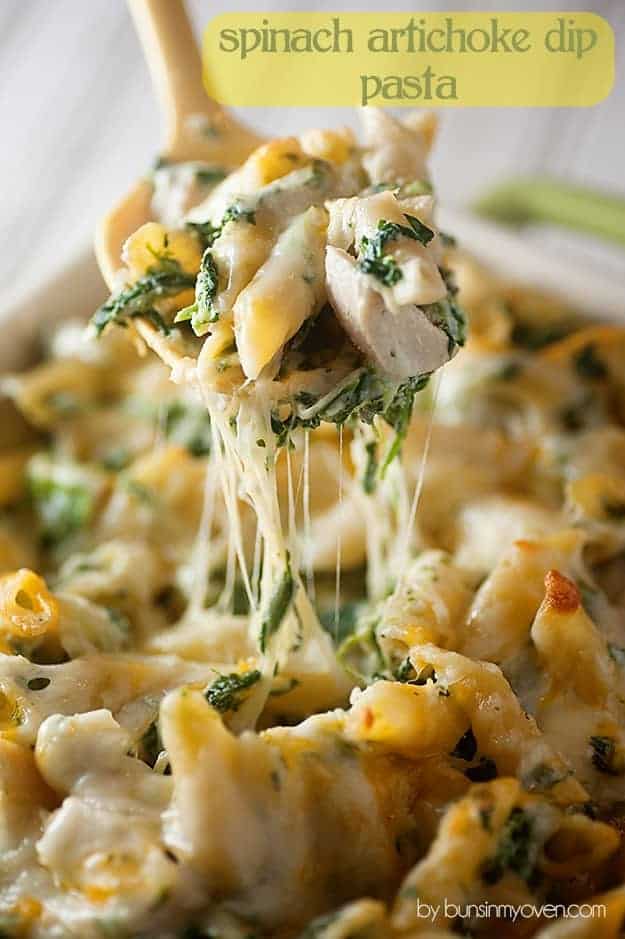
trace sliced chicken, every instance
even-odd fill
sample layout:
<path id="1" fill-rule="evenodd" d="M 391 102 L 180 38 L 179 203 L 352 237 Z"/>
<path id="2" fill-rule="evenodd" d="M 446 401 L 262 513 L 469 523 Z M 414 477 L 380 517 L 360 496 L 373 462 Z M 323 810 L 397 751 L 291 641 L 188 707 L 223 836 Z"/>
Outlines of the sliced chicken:
<path id="1" fill-rule="evenodd" d="M 359 271 L 356 260 L 341 249 L 328 246 L 326 250 L 326 285 L 328 296 L 338 318 L 356 346 L 384 373 L 393 379 L 402 379 L 432 372 L 450 359 L 449 339 L 445 331 L 432 323 L 421 309 L 413 304 L 402 307 L 395 313 L 387 309 L 383 296 L 371 286 L 371 278 Z"/>

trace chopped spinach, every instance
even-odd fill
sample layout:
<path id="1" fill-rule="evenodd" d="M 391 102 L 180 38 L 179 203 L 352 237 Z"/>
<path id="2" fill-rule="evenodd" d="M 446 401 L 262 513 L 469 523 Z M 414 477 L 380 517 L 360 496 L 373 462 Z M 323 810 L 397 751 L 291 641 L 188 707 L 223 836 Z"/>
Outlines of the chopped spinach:
<path id="1" fill-rule="evenodd" d="M 378 414 L 394 429 L 399 438 L 393 451 L 385 459 L 386 466 L 399 450 L 408 427 L 415 395 L 426 386 L 430 375 L 415 376 L 402 383 L 395 383 L 383 377 L 370 368 L 365 367 L 357 370 L 350 375 L 330 394 L 318 399 L 308 393 L 301 393 L 296 396 L 293 409 L 288 417 L 282 419 L 274 412 L 270 418 L 278 447 L 288 443 L 290 433 L 298 427 L 314 429 L 324 422 L 341 425 L 352 419 L 358 419 L 370 424 Z"/>
<path id="2" fill-rule="evenodd" d="M 386 679 L 390 677 L 389 664 L 380 645 L 377 634 L 378 621 L 369 619 L 359 629 L 348 635 L 338 648 L 337 657 L 342 666 L 355 678 L 364 684 L 368 684 L 381 678 Z"/>
<path id="3" fill-rule="evenodd" d="M 200 268 L 195 285 L 195 302 L 189 306 L 184 308 L 177 313 L 174 322 L 177 323 L 190 321 L 192 328 L 196 335 L 201 336 L 208 331 L 211 323 L 216 321 L 218 317 L 214 309 L 214 301 L 218 290 L 219 276 L 216 264 L 209 248 L 207 248 L 202 257 Z"/>
<path id="4" fill-rule="evenodd" d="M 493 885 L 499 881 L 507 870 L 511 870 L 528 883 L 531 880 L 535 871 L 539 850 L 539 846 L 534 836 L 534 822 L 530 815 L 519 807 L 514 807 L 510 813 L 500 836 L 495 855 L 484 864 L 482 870 L 482 878 L 485 883 Z"/>
<path id="5" fill-rule="evenodd" d="M 186 228 L 195 233 L 199 239 L 203 244 L 205 249 L 212 246 L 214 242 L 221 232 L 221 227 L 213 225 L 210 221 L 202 222 L 192 222 L 186 222 Z"/>
<path id="6" fill-rule="evenodd" d="M 448 338 L 448 355 L 452 355 L 456 346 L 464 346 L 466 339 L 466 320 L 464 312 L 452 295 L 437 302 L 426 306 L 422 309 L 433 324 L 445 332 Z"/>
<path id="7" fill-rule="evenodd" d="M 579 350 L 573 357 L 573 364 L 578 375 L 585 380 L 594 381 L 600 381 L 604 379 L 608 376 L 608 370 L 605 364 L 598 356 L 594 343 L 588 343 Z"/>
<path id="8" fill-rule="evenodd" d="M 400 454 L 403 443 L 406 437 L 412 416 L 416 394 L 426 386 L 429 380 L 429 376 L 418 376 L 408 380 L 399 386 L 393 398 L 382 416 L 395 432 L 395 438 L 385 457 L 381 472 L 383 476 L 392 461 Z"/>
<path id="9" fill-rule="evenodd" d="M 437 684 L 437 677 L 435 669 L 430 665 L 425 665 L 417 672 L 412 663 L 409 657 L 406 657 L 392 673 L 392 677 L 397 681 L 401 683 L 417 686 L 423 686 L 429 681 Z"/>
<path id="10" fill-rule="evenodd" d="M 359 248 L 359 256 L 358 267 L 363 273 L 372 275 L 386 286 L 392 286 L 400 280 L 403 275 L 401 270 L 392 256 L 385 254 L 385 248 L 392 241 L 402 236 L 417 241 L 423 245 L 427 245 L 434 237 L 434 232 L 414 216 L 405 214 L 408 226 L 380 219 L 373 237 L 363 236 Z"/>
<path id="11" fill-rule="evenodd" d="M 111 295 L 107 301 L 97 309 L 91 320 L 98 337 L 111 322 L 126 328 L 129 320 L 138 317 L 146 318 L 163 333 L 167 334 L 170 330 L 154 306 L 157 301 L 173 296 L 186 289 L 195 286 L 196 275 L 185 272 L 175 259 L 164 254 L 157 257 L 157 263 L 148 269 L 145 275 L 116 294 Z"/>
<path id="12" fill-rule="evenodd" d="M 402 272 L 394 258 L 390 255 L 377 256 L 371 245 L 373 244 L 363 237 L 362 247 L 364 251 L 358 265 L 360 270 L 364 273 L 373 276 L 385 286 L 392 286 L 404 277 Z"/>
<path id="13" fill-rule="evenodd" d="M 394 678 L 399 682 L 409 684 L 413 682 L 417 677 L 416 671 L 409 657 L 406 657 L 394 671 Z"/>
<path id="14" fill-rule="evenodd" d="M 407 237 L 411 238 L 426 246 L 433 240 L 436 233 L 416 217 L 408 214 L 404 214 L 409 224 L 410 233 L 405 226 L 401 226 L 401 233 Z"/>
<path id="15" fill-rule="evenodd" d="M 341 643 L 349 636 L 353 633 L 357 625 L 359 616 L 362 610 L 362 605 L 360 602 L 350 601 L 340 606 L 338 610 L 338 620 L 334 609 L 327 609 L 320 614 L 320 621 L 325 630 L 333 637 L 335 642 Z"/>
<path id="16" fill-rule="evenodd" d="M 208 688 L 205 693 L 205 697 L 210 705 L 221 713 L 236 712 L 243 702 L 244 697 L 243 693 L 262 678 L 259 670 L 252 670 L 245 673 L 235 673 L 220 675 Z"/>
<path id="17" fill-rule="evenodd" d="M 93 496 L 86 487 L 76 483 L 67 484 L 49 477 L 31 474 L 28 480 L 28 490 L 33 507 L 41 525 L 41 534 L 42 542 L 45 547 L 55 547 L 80 530 L 90 519 L 93 509 Z"/>
<path id="18" fill-rule="evenodd" d="M 219 319 L 214 307 L 214 302 L 219 286 L 219 273 L 210 249 L 229 222 L 244 221 L 250 224 L 255 224 L 255 212 L 246 208 L 237 202 L 227 208 L 219 225 L 215 226 L 210 222 L 199 223 L 193 222 L 187 223 L 187 227 L 191 228 L 205 244 L 205 248 L 195 286 L 195 303 L 179 311 L 173 322 L 178 323 L 190 321 L 193 330 L 197 336 L 205 335 L 209 330 L 210 324 Z"/>
<path id="19" fill-rule="evenodd" d="M 613 737 L 600 735 L 594 735 L 590 737 L 591 757 L 591 761 L 594 767 L 600 772 L 607 775 L 618 776 L 625 774 L 625 760 L 623 754 L 616 741 Z"/>
<path id="20" fill-rule="evenodd" d="M 195 172 L 195 177 L 197 181 L 203 185 L 214 185 L 224 179 L 228 174 L 226 170 L 221 167 L 200 167 Z"/>
<path id="21" fill-rule="evenodd" d="M 203 243 L 206 248 L 212 247 L 217 238 L 221 235 L 226 224 L 232 221 L 243 221 L 249 224 L 256 224 L 255 210 L 247 209 L 240 203 L 235 203 L 227 208 L 219 224 L 215 225 L 211 221 L 199 222 L 191 221 L 186 223 L 186 227 L 190 230 L 194 232 Z"/>
<path id="22" fill-rule="evenodd" d="M 371 494 L 375 491 L 378 466 L 377 445 L 377 441 L 368 441 L 365 446 L 367 458 L 362 484 L 365 493 Z"/>
<path id="23" fill-rule="evenodd" d="M 288 558 L 286 568 L 281 578 L 269 600 L 267 607 L 262 617 L 259 639 L 260 652 L 265 652 L 269 640 L 279 629 L 292 603 L 295 594 L 296 586 Z"/>
<path id="24" fill-rule="evenodd" d="M 234 203 L 227 208 L 221 222 L 221 231 L 229 221 L 243 221 L 252 225 L 256 225 L 256 218 L 255 211 L 244 206 L 240 203 Z"/>
<path id="25" fill-rule="evenodd" d="M 186 404 L 176 400 L 167 404 L 161 416 L 162 430 L 167 439 L 184 446 L 194 457 L 201 457 L 207 455 L 211 448 L 211 434 L 210 419 L 208 413 L 204 408 Z"/>

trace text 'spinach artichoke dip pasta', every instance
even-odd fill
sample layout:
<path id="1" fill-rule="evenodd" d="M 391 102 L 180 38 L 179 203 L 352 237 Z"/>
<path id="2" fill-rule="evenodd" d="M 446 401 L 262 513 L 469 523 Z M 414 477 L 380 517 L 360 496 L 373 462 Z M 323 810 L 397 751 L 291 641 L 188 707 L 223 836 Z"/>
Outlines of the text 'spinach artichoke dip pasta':
<path id="1" fill-rule="evenodd" d="M 0 470 L 1 935 L 22 937 L 274 939 L 442 939 L 456 935 L 556 939 L 618 935 L 625 910 L 625 860 L 621 846 L 625 789 L 625 329 L 586 322 L 550 299 L 492 280 L 436 229 L 425 162 L 434 130 L 430 114 L 402 119 L 367 109 L 362 144 L 346 131 L 315 131 L 265 144 L 237 168 L 194 164 L 158 167 L 154 175 L 154 217 L 126 242 L 119 290 L 94 314 L 92 336 L 70 321 L 49 336 L 43 363 L 2 381 L 18 412 L 6 410 Z M 536 908 L 535 918 L 470 915 L 470 903 Z M 577 908 L 598 903 L 598 915 L 551 918 L 548 904 Z M 166 363 L 144 354 L 147 342 Z"/>

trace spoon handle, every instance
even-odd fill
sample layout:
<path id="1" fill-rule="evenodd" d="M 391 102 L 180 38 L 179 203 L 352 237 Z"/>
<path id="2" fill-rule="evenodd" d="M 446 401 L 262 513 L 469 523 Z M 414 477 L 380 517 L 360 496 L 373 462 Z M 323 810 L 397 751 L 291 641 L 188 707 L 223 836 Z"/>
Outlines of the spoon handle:
<path id="1" fill-rule="evenodd" d="M 166 135 L 166 149 L 174 149 L 177 143 L 185 134 L 185 124 L 190 115 L 197 114 L 222 116 L 222 108 L 207 96 L 203 86 L 201 59 L 192 28 L 183 0 L 128 0 L 130 8 L 162 109 Z"/>

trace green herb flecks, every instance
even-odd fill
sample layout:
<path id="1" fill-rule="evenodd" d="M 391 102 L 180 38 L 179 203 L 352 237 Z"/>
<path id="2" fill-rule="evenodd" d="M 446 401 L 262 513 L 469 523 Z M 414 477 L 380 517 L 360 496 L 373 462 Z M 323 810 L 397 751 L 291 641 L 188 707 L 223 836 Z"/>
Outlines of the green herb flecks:
<path id="1" fill-rule="evenodd" d="M 539 853 L 540 846 L 534 835 L 534 821 L 528 813 L 519 807 L 514 807 L 510 813 L 500 836 L 495 855 L 486 862 L 482 869 L 482 878 L 484 882 L 491 885 L 496 883 L 502 878 L 506 871 L 512 871 L 528 883 L 533 878 Z"/>
<path id="2" fill-rule="evenodd" d="M 262 678 L 259 670 L 252 670 L 245 673 L 234 673 L 220 675 L 208 688 L 205 693 L 206 699 L 211 706 L 221 713 L 236 712 L 242 704 L 245 697 L 245 692 Z"/>
<path id="3" fill-rule="evenodd" d="M 279 629 L 294 599 L 296 585 L 288 558 L 285 571 L 270 598 L 265 611 L 262 616 L 259 638 L 259 645 L 261 652 L 265 652 L 270 639 Z"/>

